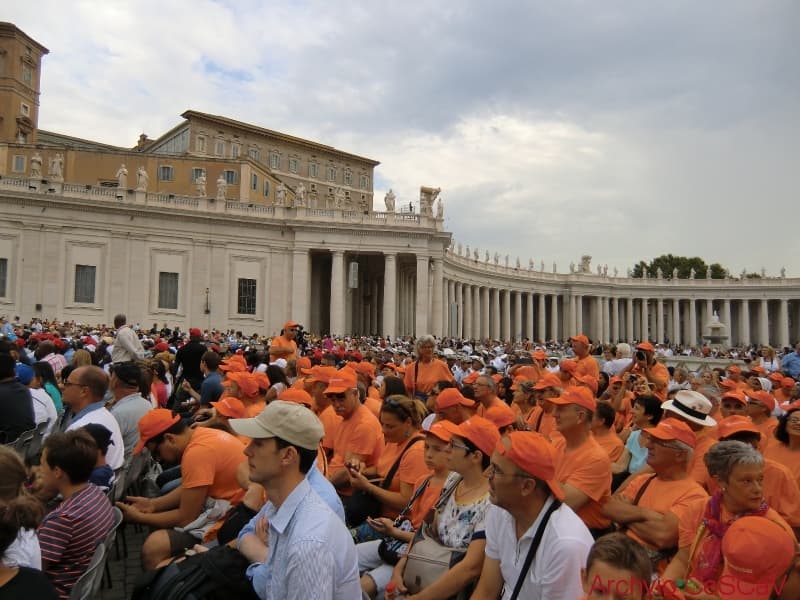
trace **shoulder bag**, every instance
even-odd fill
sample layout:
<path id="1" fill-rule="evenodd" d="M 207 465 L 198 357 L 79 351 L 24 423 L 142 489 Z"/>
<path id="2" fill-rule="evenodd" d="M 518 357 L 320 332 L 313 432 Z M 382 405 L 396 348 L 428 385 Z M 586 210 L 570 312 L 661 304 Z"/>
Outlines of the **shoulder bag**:
<path id="1" fill-rule="evenodd" d="M 385 535 L 378 548 L 378 554 L 384 562 L 390 565 L 396 565 L 404 551 L 407 549 L 408 542 Z M 427 477 L 423 482 L 414 492 L 408 503 L 399 514 L 394 522 L 394 526 L 400 530 L 408 532 L 414 531 L 413 525 L 407 516 L 416 500 L 421 496 L 430 483 L 431 477 Z"/>
<path id="2" fill-rule="evenodd" d="M 550 517 L 562 504 L 559 500 L 554 498 L 552 503 L 548 508 L 543 517 L 536 531 L 519 574 L 511 596 L 509 600 L 517 600 L 521 591 L 532 562 L 536 555 Z"/>

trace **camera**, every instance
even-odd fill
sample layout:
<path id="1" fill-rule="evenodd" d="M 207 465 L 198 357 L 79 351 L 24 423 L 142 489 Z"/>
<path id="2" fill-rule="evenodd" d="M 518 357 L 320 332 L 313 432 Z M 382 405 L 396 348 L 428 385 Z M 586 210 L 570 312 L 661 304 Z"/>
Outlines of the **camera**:
<path id="1" fill-rule="evenodd" d="M 636 356 L 637 360 L 642 361 L 646 359 L 646 354 L 643 350 L 639 350 L 636 352 Z"/>

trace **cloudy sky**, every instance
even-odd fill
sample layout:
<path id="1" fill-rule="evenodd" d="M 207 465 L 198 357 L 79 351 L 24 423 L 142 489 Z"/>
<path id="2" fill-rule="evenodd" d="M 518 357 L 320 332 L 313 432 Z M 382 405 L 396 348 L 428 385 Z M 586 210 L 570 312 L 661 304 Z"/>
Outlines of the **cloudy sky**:
<path id="1" fill-rule="evenodd" d="M 800 2 L 789 0 L 626 2 L 557 1 L 349 2 L 224 0 L 67 2 L 45 1 L 5 5 L 3 15 L 51 50 L 43 65 L 41 128 L 131 147 L 142 131 L 154 138 L 181 121 L 179 114 L 188 108 L 220 114 L 326 143 L 381 161 L 375 180 L 376 209 L 390 186 L 401 201 L 417 200 L 420 184 L 442 188 L 447 229 L 463 244 L 553 265 L 564 271 L 583 254 L 621 270 L 664 253 L 700 256 L 738 273 L 743 269 L 800 276 L 800 244 L 797 233 L 800 180 L 800 75 L 797 63 Z"/>

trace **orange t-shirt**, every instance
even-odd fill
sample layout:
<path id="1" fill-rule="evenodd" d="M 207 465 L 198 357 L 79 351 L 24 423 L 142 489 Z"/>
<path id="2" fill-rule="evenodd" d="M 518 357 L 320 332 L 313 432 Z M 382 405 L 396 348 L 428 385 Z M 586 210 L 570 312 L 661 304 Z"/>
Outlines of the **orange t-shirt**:
<path id="1" fill-rule="evenodd" d="M 785 444 L 775 440 L 773 444 L 769 444 L 764 454 L 764 456 L 781 464 L 788 468 L 797 483 L 800 487 L 800 452 L 792 450 Z"/>
<path id="2" fill-rule="evenodd" d="M 295 340 L 288 339 L 284 336 L 277 336 L 271 339 L 270 348 L 281 348 L 292 347 L 292 353 L 283 352 L 273 353 L 270 349 L 270 362 L 273 362 L 279 358 L 289 359 L 292 358 L 297 358 L 297 344 Z"/>
<path id="3" fill-rule="evenodd" d="M 623 453 L 624 445 L 619 436 L 612 432 L 607 433 L 609 434 L 601 435 L 593 435 L 594 438 L 600 446 L 608 455 L 611 461 L 612 462 L 616 462 Z"/>
<path id="4" fill-rule="evenodd" d="M 696 433 L 696 443 L 691 463 L 689 467 L 689 475 L 693 480 L 702 485 L 705 481 L 708 475 L 707 469 L 704 461 L 704 457 L 707 452 L 713 445 L 717 443 L 716 430 L 715 428 L 706 427 Z"/>
<path id="5" fill-rule="evenodd" d="M 382 405 L 382 401 L 379 396 L 377 397 L 370 396 L 368 395 L 365 399 L 364 406 L 366 406 L 375 417 L 379 419 Z"/>
<path id="6" fill-rule="evenodd" d="M 403 456 L 390 484 L 388 490 L 392 492 L 400 492 L 401 483 L 405 483 L 413 487 L 416 482 L 430 475 L 430 471 L 424 462 L 424 441 L 419 441 L 408 448 Z M 376 466 L 378 475 L 384 479 L 407 443 L 386 443 Z M 382 505 L 381 516 L 395 518 L 399 511 Z"/>
<path id="7" fill-rule="evenodd" d="M 322 423 L 324 428 L 325 434 L 322 441 L 322 446 L 327 449 L 332 449 L 336 433 L 342 421 L 342 417 L 336 414 L 336 413 L 332 406 L 328 406 L 316 415 Z"/>
<path id="8" fill-rule="evenodd" d="M 590 499 L 576 512 L 589 528 L 603 529 L 610 526 L 610 520 L 603 516 L 601 512 L 603 505 L 610 496 L 611 476 L 611 462 L 607 454 L 593 437 L 588 437 L 577 449 L 567 449 L 564 441 L 556 441 L 554 445 L 560 453 L 556 468 L 555 479 L 563 484 L 568 484 L 585 494 Z"/>
<path id="9" fill-rule="evenodd" d="M 490 400 L 488 408 L 481 402 L 479 403 L 476 411 L 476 415 L 481 417 L 486 418 L 486 412 L 491 408 L 495 406 L 508 406 L 499 398 L 495 396 Z"/>
<path id="10" fill-rule="evenodd" d="M 438 499 L 443 487 L 444 482 L 436 483 L 430 482 L 426 487 L 422 494 L 416 499 L 410 510 L 408 517 L 415 529 L 419 527 L 425 517 Z M 430 475 L 426 474 L 418 479 L 414 485 L 415 492 Z"/>
<path id="11" fill-rule="evenodd" d="M 759 424 L 753 423 L 755 427 L 760 431 L 761 437 L 759 445 L 759 449 L 763 454 L 771 441 L 775 440 L 774 432 L 778 424 L 778 420 L 774 417 L 770 417 Z"/>
<path id="12" fill-rule="evenodd" d="M 343 419 L 339 425 L 333 443 L 333 456 L 329 464 L 329 473 L 333 474 L 343 468 L 348 454 L 362 455 L 366 457 L 366 467 L 375 466 L 384 448 L 384 443 L 382 429 L 378 419 L 363 405 L 359 405 L 349 419 Z"/>
<path id="13" fill-rule="evenodd" d="M 620 410 L 616 411 L 614 427 L 618 434 L 620 432 L 626 427 L 630 426 L 631 420 L 632 402 L 635 395 L 631 392 L 626 392 L 620 402 Z"/>
<path id="14" fill-rule="evenodd" d="M 404 380 L 405 386 L 410 396 L 414 395 L 415 391 L 427 394 L 438 381 L 454 381 L 453 375 L 446 362 L 438 359 L 434 359 L 427 363 L 415 361 L 406 366 Z M 415 382 L 415 371 L 416 372 L 416 385 Z M 415 366 L 419 365 L 418 370 Z"/>
<path id="15" fill-rule="evenodd" d="M 663 382 L 663 387 L 654 389 L 653 395 L 659 398 L 663 401 L 666 401 L 669 382 L 670 378 L 668 368 L 663 364 L 657 362 L 650 366 L 650 373 Z M 638 364 L 635 364 L 630 372 L 639 375 L 644 375 L 643 371 Z"/>
<path id="16" fill-rule="evenodd" d="M 680 520 L 682 513 L 689 505 L 699 500 L 704 500 L 708 498 L 708 494 L 699 484 L 689 477 L 680 480 L 666 481 L 656 477 L 650 483 L 638 501 L 637 506 L 650 509 L 662 514 L 672 513 Z M 651 478 L 652 474 L 637 475 L 620 494 L 632 501 L 643 485 Z M 626 534 L 633 539 L 655 551 L 657 547 L 643 539 L 630 529 L 627 529 Z"/>
<path id="17" fill-rule="evenodd" d="M 226 500 L 233 504 L 238 504 L 243 498 L 245 491 L 238 483 L 236 473 L 240 464 L 246 460 L 244 453 L 245 445 L 231 434 L 214 428 L 196 428 L 193 433 L 191 440 L 184 450 L 181 460 L 182 487 L 188 489 L 205 486 L 209 487 L 207 495 L 211 498 Z"/>
<path id="18" fill-rule="evenodd" d="M 599 378 L 599 367 L 598 363 L 592 355 L 588 355 L 580 359 L 576 357 L 573 360 L 577 363 L 575 374 L 575 378 L 577 378 L 586 375 L 591 375 L 596 382 Z"/>

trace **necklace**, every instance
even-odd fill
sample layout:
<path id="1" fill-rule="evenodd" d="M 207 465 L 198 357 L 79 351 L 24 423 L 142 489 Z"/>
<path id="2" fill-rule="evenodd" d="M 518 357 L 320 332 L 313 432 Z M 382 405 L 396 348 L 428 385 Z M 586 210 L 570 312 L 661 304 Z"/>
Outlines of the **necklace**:
<path id="1" fill-rule="evenodd" d="M 478 489 L 486 483 L 481 481 L 474 485 L 469 487 L 462 487 L 463 483 L 463 479 L 462 482 L 460 482 L 458 487 L 462 489 L 456 489 L 456 496 L 461 497 L 468 495 L 468 492 L 472 492 Z"/>

